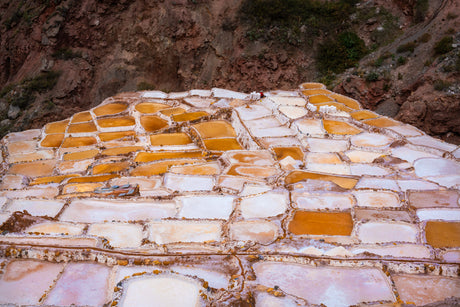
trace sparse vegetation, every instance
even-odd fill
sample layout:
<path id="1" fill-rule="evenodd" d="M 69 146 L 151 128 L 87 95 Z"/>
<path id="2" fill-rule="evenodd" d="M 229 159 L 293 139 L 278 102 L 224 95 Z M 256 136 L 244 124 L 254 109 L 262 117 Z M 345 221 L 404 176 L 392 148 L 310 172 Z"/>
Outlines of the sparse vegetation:
<path id="1" fill-rule="evenodd" d="M 151 90 L 155 90 L 155 86 L 147 82 L 143 81 L 137 84 L 137 90 L 140 91 Z"/>
<path id="2" fill-rule="evenodd" d="M 434 81 L 433 86 L 436 91 L 443 91 L 449 88 L 452 84 L 453 83 L 443 80 L 439 79 Z"/>
<path id="3" fill-rule="evenodd" d="M 415 6 L 415 10 L 414 19 L 416 23 L 419 23 L 424 21 L 429 8 L 429 1 L 427 0 L 417 0 Z"/>
<path id="4" fill-rule="evenodd" d="M 417 45 L 416 42 L 413 41 L 399 46 L 398 47 L 396 51 L 398 52 L 396 53 L 401 53 L 408 52 L 413 53 Z"/>
<path id="5" fill-rule="evenodd" d="M 305 42 L 311 42 L 311 36 L 318 36 L 321 32 L 325 33 L 339 30 L 340 31 L 348 28 L 349 16 L 356 11 L 356 0 L 347 0 L 329 1 L 325 3 L 317 0 L 246 0 L 241 4 L 240 16 L 249 23 L 249 28 L 246 35 L 249 39 L 254 40 L 263 39 L 267 41 L 271 40 L 296 45 Z"/>
<path id="6" fill-rule="evenodd" d="M 435 44 L 434 49 L 435 54 L 440 55 L 450 52 L 452 49 L 453 51 L 452 43 L 453 45 L 453 38 L 450 36 L 445 36 Z"/>
<path id="7" fill-rule="evenodd" d="M 431 40 L 431 35 L 429 33 L 425 33 L 420 37 L 419 41 L 423 43 L 425 43 Z"/>
<path id="8" fill-rule="evenodd" d="M 374 67 L 381 67 L 383 65 L 384 59 L 381 55 L 380 57 L 375 60 L 373 64 Z"/>
<path id="9" fill-rule="evenodd" d="M 455 19 L 459 16 L 458 15 L 452 12 L 449 12 L 447 15 L 447 19 L 450 20 Z"/>
<path id="10" fill-rule="evenodd" d="M 52 54 L 53 58 L 57 59 L 66 60 L 72 59 L 75 58 L 81 58 L 82 56 L 82 52 L 80 51 L 73 51 L 72 49 L 62 48 L 60 49 L 59 49 Z"/>
<path id="11" fill-rule="evenodd" d="M 402 56 L 401 56 L 399 57 L 398 57 L 397 61 L 397 65 L 400 66 L 406 64 L 407 60 L 407 58 Z"/>
<path id="12" fill-rule="evenodd" d="M 29 78 L 24 80 L 22 83 L 26 91 L 43 93 L 42 92 L 50 91 L 56 84 L 58 79 L 61 74 L 61 72 L 53 71 L 49 71 L 41 73 L 38 77 L 33 78 Z"/>
<path id="13" fill-rule="evenodd" d="M 365 78 L 367 82 L 375 82 L 379 80 L 379 74 L 376 72 L 369 72 L 371 73 L 367 74 Z"/>
<path id="14" fill-rule="evenodd" d="M 0 94 L 0 97 L 5 98 L 8 103 L 23 109 L 25 108 L 35 101 L 35 93 L 43 93 L 48 91 L 54 88 L 61 73 L 54 71 L 48 71 L 50 72 L 45 72 L 34 78 L 28 78 L 24 80 L 18 84 L 11 84 L 3 88 Z"/>
<path id="15" fill-rule="evenodd" d="M 363 40 L 359 38 L 357 34 L 350 31 L 341 33 L 336 40 L 328 40 L 319 46 L 317 57 L 318 68 L 323 73 L 328 73 L 330 72 L 339 73 L 350 67 L 354 66 L 367 52 L 367 49 Z"/>

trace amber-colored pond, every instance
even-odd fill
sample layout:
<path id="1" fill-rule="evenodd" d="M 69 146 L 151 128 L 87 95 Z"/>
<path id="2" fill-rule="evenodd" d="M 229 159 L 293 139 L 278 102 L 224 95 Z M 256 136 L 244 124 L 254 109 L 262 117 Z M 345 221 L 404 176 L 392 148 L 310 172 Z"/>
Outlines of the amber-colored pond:
<path id="1" fill-rule="evenodd" d="M 65 120 L 63 121 L 55 122 L 47 124 L 45 127 L 45 132 L 46 134 L 63 133 L 66 131 L 67 126 L 69 122 L 69 120 Z"/>
<path id="2" fill-rule="evenodd" d="M 168 126 L 168 122 L 158 116 L 154 115 L 144 115 L 146 116 L 141 116 L 140 121 L 145 130 L 149 132 L 153 132 L 161 129 Z"/>
<path id="3" fill-rule="evenodd" d="M 129 153 L 145 149 L 141 146 L 125 146 L 123 147 L 118 147 L 110 148 L 103 150 L 101 154 L 104 155 L 111 156 L 128 154 Z"/>
<path id="4" fill-rule="evenodd" d="M 321 95 L 316 95 L 308 97 L 309 102 L 313 104 L 321 103 L 326 102 L 332 101 L 333 99 L 325 95 L 323 95 L 319 94 Z"/>
<path id="5" fill-rule="evenodd" d="M 378 114 L 375 113 L 367 110 L 359 110 L 361 111 L 357 111 L 350 114 L 352 117 L 353 118 L 357 120 L 363 120 L 367 119 L 376 118 L 378 117 Z"/>
<path id="6" fill-rule="evenodd" d="M 323 120 L 323 124 L 324 128 L 327 132 L 331 134 L 344 135 L 353 135 L 357 134 L 361 132 L 361 130 L 347 123 L 339 121 L 327 120 Z"/>
<path id="7" fill-rule="evenodd" d="M 217 138 L 236 137 L 236 133 L 234 129 L 230 123 L 226 121 L 208 121 L 210 122 L 205 122 L 193 125 L 192 127 L 195 128 L 203 139 L 212 138 Z"/>
<path id="8" fill-rule="evenodd" d="M 190 136 L 185 133 L 165 133 L 163 134 L 159 134 L 151 135 L 150 138 L 151 144 L 154 146 L 177 145 L 184 145 L 192 143 Z"/>
<path id="9" fill-rule="evenodd" d="M 111 115 L 123 112 L 127 109 L 127 105 L 123 103 L 111 103 L 98 107 L 96 107 L 93 111 L 96 116 L 100 116 Z"/>
<path id="10" fill-rule="evenodd" d="M 85 133 L 98 131 L 94 123 L 91 121 L 92 122 L 73 124 L 69 125 L 68 132 L 69 133 Z"/>
<path id="11" fill-rule="evenodd" d="M 427 243 L 436 248 L 460 247 L 460 222 L 429 221 L 428 221 L 425 228 L 425 234 Z"/>
<path id="12" fill-rule="evenodd" d="M 353 221 L 350 213 L 346 212 L 337 212 L 333 213 L 325 212 L 296 211 L 292 219 L 289 223 L 288 230 L 295 235 L 331 235 L 350 236 L 353 229 Z"/>
<path id="13" fill-rule="evenodd" d="M 63 140 L 62 146 L 63 148 L 76 147 L 93 145 L 97 143 L 96 139 L 93 137 L 69 137 Z"/>
<path id="14" fill-rule="evenodd" d="M 307 96 L 311 95 L 326 94 L 330 94 L 331 92 L 329 90 L 325 89 L 308 89 L 310 90 L 306 90 L 302 91 L 303 94 Z"/>
<path id="15" fill-rule="evenodd" d="M 121 171 L 127 169 L 129 166 L 129 162 L 120 162 L 116 163 L 112 163 L 100 164 L 93 167 L 93 171 L 92 172 L 94 175 L 112 173 Z"/>
<path id="16" fill-rule="evenodd" d="M 178 114 L 172 115 L 173 120 L 177 122 L 181 122 L 190 121 L 196 120 L 202 117 L 210 115 L 208 113 L 203 111 L 198 111 L 200 112 L 194 112 Z"/>
<path id="17" fill-rule="evenodd" d="M 119 177 L 119 176 L 115 174 L 112 174 L 108 175 L 92 176 L 82 177 L 78 177 L 69 179 L 68 183 L 77 183 L 96 182 L 102 182 L 107 181 L 114 178 Z"/>
<path id="18" fill-rule="evenodd" d="M 276 153 L 276 155 L 278 160 L 282 160 L 288 156 L 290 156 L 295 160 L 303 161 L 304 157 L 304 154 L 300 147 L 275 147 L 271 149 Z"/>
<path id="19" fill-rule="evenodd" d="M 76 114 L 72 117 L 72 121 L 70 122 L 74 123 L 87 122 L 92 120 L 92 116 L 91 116 L 90 112 L 81 112 Z"/>
<path id="20" fill-rule="evenodd" d="M 160 111 L 163 115 L 168 116 L 182 114 L 186 112 L 186 110 L 180 107 L 175 107 L 173 108 L 165 109 Z"/>
<path id="21" fill-rule="evenodd" d="M 168 152 L 164 151 L 165 152 L 142 152 L 138 153 L 134 161 L 142 163 L 168 159 L 193 158 L 201 158 L 205 156 L 205 154 L 201 151 L 172 151 Z"/>
<path id="22" fill-rule="evenodd" d="M 92 149 L 94 150 L 81 151 L 79 152 L 67 153 L 63 155 L 63 159 L 64 161 L 77 160 L 81 160 L 94 158 L 98 153 L 99 151 L 96 149 Z"/>
<path id="23" fill-rule="evenodd" d="M 100 127 L 107 128 L 114 127 L 131 126 L 135 125 L 135 119 L 131 116 L 121 116 L 123 117 L 118 117 L 104 118 L 98 119 L 98 124 Z"/>
<path id="24" fill-rule="evenodd" d="M 135 108 L 138 112 L 146 114 L 151 113 L 155 113 L 161 110 L 165 109 L 170 108 L 170 106 L 166 104 L 150 102 L 144 102 L 135 106 Z"/>
<path id="25" fill-rule="evenodd" d="M 108 141 L 120 139 L 129 136 L 134 136 L 136 132 L 132 131 L 121 131 L 119 132 L 107 132 L 99 133 L 99 137 L 102 142 L 106 142 Z"/>
<path id="26" fill-rule="evenodd" d="M 384 117 L 380 117 L 380 118 L 365 120 L 364 119 L 363 123 L 373 126 L 377 127 L 382 128 L 400 125 L 400 123 L 391 119 Z"/>
<path id="27" fill-rule="evenodd" d="M 141 165 L 137 167 L 129 173 L 132 176 L 149 176 L 160 175 L 167 172 L 169 168 L 174 165 L 180 165 L 192 163 L 203 162 L 205 161 L 198 159 L 181 159 L 177 160 L 161 161 L 159 162 Z"/>
<path id="28" fill-rule="evenodd" d="M 354 188 L 358 181 L 357 179 L 346 177 L 322 174 L 304 171 L 292 171 L 285 179 L 285 184 L 291 184 L 299 182 L 303 180 L 310 179 L 317 180 L 330 181 L 345 189 L 350 189 Z"/>
<path id="29" fill-rule="evenodd" d="M 63 140 L 65 135 L 63 134 L 48 134 L 41 142 L 41 146 L 44 147 L 60 147 Z"/>
<path id="30" fill-rule="evenodd" d="M 234 138 L 220 138 L 216 139 L 208 139 L 204 140 L 204 144 L 207 150 L 214 151 L 219 151 L 238 150 L 243 149 L 243 148 L 238 141 Z"/>
<path id="31" fill-rule="evenodd" d="M 349 107 L 350 108 L 357 110 L 360 109 L 360 106 L 358 102 L 348 97 L 338 94 L 334 94 L 336 93 L 329 95 L 337 101 Z"/>
<path id="32" fill-rule="evenodd" d="M 54 183 L 61 183 L 64 179 L 73 177 L 77 177 L 81 175 L 78 174 L 70 174 L 70 175 L 50 176 L 36 178 L 28 185 L 36 185 Z"/>

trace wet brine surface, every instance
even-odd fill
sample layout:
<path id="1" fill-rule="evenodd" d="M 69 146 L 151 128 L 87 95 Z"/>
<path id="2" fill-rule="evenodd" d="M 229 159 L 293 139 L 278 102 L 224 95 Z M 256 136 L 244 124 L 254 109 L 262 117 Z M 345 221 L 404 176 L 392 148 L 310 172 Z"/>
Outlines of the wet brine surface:
<path id="1" fill-rule="evenodd" d="M 330 91 L 322 83 L 304 83 L 296 89 L 266 91 L 263 98 L 220 88 L 196 89 L 178 93 L 155 91 L 120 93 L 89 110 L 78 113 L 65 120 L 47 124 L 43 128 L 7 134 L 0 142 L 0 305 L 11 306 L 407 306 L 455 306 L 460 304 L 460 147 L 428 136 L 414 127 L 363 109 L 358 101 Z"/>
<path id="2" fill-rule="evenodd" d="M 292 219 L 289 223 L 289 227 L 288 228 L 290 232 L 296 235 L 330 235 L 349 236 L 353 229 L 353 221 L 350 213 L 341 212 L 337 213 L 310 212 L 304 211 L 296 211 Z"/>

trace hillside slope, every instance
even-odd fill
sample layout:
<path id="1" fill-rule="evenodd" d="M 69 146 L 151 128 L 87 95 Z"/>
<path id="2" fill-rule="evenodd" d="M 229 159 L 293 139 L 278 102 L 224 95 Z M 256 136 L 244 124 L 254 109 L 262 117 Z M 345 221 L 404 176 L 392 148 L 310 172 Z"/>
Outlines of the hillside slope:
<path id="1" fill-rule="evenodd" d="M 457 29 L 459 20 L 452 12 L 458 9 L 456 1 L 430 1 L 427 7 L 421 9 L 419 4 L 429 1 L 369 1 L 350 6 L 353 1 L 339 1 L 322 5 L 318 1 L 280 1 L 206 0 L 147 1 L 133 0 L 115 1 L 105 0 L 27 1 L 13 2 L 1 0 L 0 65 L 0 133 L 38 127 L 50 120 L 62 119 L 76 112 L 98 104 L 106 97 L 124 91 L 151 89 L 178 91 L 194 88 L 223 87 L 246 92 L 271 88 L 290 88 L 295 84 L 311 80 L 328 81 L 337 90 L 359 99 L 368 107 L 411 123 L 432 134 L 442 136 L 452 142 L 458 142 L 459 124 L 453 119 L 445 120 L 445 108 L 431 102 L 437 99 L 449 106 L 448 114 L 458 113 L 458 96 L 452 95 L 458 85 L 458 67 L 455 71 L 456 50 L 449 51 L 447 58 L 437 57 L 427 68 L 422 65 L 432 57 L 432 47 L 443 33 L 437 27 Z M 330 73 L 317 68 L 318 51 L 323 43 L 334 39 L 343 31 L 355 31 L 372 53 L 356 64 L 357 68 L 343 73 Z M 415 39 L 425 31 L 430 33 L 431 39 L 425 44 L 420 44 L 411 55 L 402 54 L 407 60 L 406 64 L 394 67 L 400 55 L 395 52 L 399 44 Z M 434 93 L 430 84 L 437 79 L 452 83 L 453 90 Z M 300 4 L 313 3 L 307 15 L 288 9 L 279 3 L 287 3 L 291 9 Z M 394 54 L 376 69 L 368 64 L 386 53 Z M 379 75 L 371 82 L 365 80 L 375 69 Z M 442 72 L 445 62 L 454 67 L 451 72 Z M 247 4 L 270 2 L 270 6 L 252 6 Z M 400 37 L 388 46 L 395 37 Z M 431 93 L 431 98 L 424 93 Z"/>

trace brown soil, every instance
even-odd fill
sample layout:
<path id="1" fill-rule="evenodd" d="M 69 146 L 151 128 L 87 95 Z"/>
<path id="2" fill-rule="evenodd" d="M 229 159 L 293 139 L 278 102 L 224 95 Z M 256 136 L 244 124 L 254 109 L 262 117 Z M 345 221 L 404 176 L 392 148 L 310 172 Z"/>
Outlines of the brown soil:
<path id="1" fill-rule="evenodd" d="M 240 18 L 239 11 L 242 0 L 216 1 L 195 0 L 153 1 L 126 0 L 120 1 L 71 0 L 42 2 L 38 1 L 12 1 L 0 0 L 0 71 L 0 87 L 20 84 L 25 78 L 33 78 L 47 71 L 61 72 L 55 86 L 48 90 L 35 92 L 35 101 L 27 106 L 14 107 L 8 95 L 0 99 L 0 133 L 41 127 L 46 122 L 62 119 L 100 103 L 103 99 L 117 93 L 149 88 L 166 91 L 180 91 L 196 88 L 222 87 L 245 92 L 264 90 L 270 88 L 289 89 L 305 81 L 312 81 L 320 77 L 315 66 L 315 53 L 318 45 L 329 34 L 323 33 L 310 46 L 281 43 L 277 41 L 251 40 L 247 36 L 249 26 Z M 358 68 L 339 76 L 335 89 L 360 100 L 366 107 L 415 125 L 434 135 L 442 136 L 452 142 L 460 142 L 459 105 L 458 93 L 432 91 L 432 83 L 439 79 L 451 82 L 458 88 L 458 72 L 444 73 L 441 68 L 455 60 L 455 50 L 444 60 L 433 56 L 432 47 L 449 28 L 458 29 L 460 20 L 454 13 L 459 11 L 458 1 L 448 0 L 429 1 L 430 7 L 423 22 L 413 26 L 415 1 L 366 1 L 366 5 L 383 7 L 397 18 L 403 34 L 390 45 L 382 47 L 362 60 Z M 423 33 L 430 33 L 431 39 L 426 43 L 420 43 L 413 53 L 406 55 L 407 64 L 396 67 L 386 63 L 379 70 L 379 81 L 366 83 L 365 76 L 374 69 L 368 64 L 386 52 L 395 53 L 399 45 L 419 38 Z M 355 29 L 369 47 L 374 43 L 371 34 L 381 25 L 371 18 Z M 433 63 L 425 68 L 424 63 L 432 58 Z"/>

